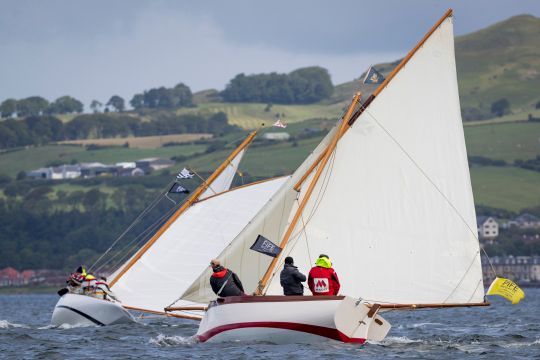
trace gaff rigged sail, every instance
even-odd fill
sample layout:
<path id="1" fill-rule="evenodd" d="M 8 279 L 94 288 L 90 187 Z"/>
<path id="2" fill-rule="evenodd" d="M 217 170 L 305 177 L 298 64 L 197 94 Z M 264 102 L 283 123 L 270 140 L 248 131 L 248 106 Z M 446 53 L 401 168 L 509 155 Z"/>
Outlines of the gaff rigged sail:
<path id="1" fill-rule="evenodd" d="M 302 272 L 307 273 L 319 253 L 329 254 L 342 283 L 342 293 L 380 303 L 411 304 L 457 304 L 482 303 L 484 294 L 474 206 L 460 111 L 455 62 L 452 18 L 448 15 L 439 25 L 399 68 L 390 81 L 381 85 L 381 90 L 341 138 L 320 176 L 294 228 L 289 242 L 280 255 L 280 261 L 266 287 L 266 294 L 282 294 L 278 275 L 284 256 L 292 256 Z M 220 259 L 240 275 L 247 292 L 255 290 L 270 261 L 267 257 L 245 251 L 259 234 L 271 239 L 282 238 L 286 227 L 274 226 L 271 230 L 262 228 L 269 224 L 285 224 L 291 221 L 313 176 L 309 175 L 297 194 L 293 187 L 314 159 L 313 154 L 275 196 L 255 217 L 247 228 L 220 254 Z M 185 299 L 204 301 L 215 296 L 207 289 L 208 273 L 203 273 L 184 295 Z M 316 150 L 321 153 L 334 135 L 330 134 Z"/>

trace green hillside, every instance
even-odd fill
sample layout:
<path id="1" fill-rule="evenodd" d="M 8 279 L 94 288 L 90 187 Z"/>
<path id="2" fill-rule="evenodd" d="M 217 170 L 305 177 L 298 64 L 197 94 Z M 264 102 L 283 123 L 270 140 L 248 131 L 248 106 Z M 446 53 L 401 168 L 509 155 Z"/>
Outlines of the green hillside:
<path id="1" fill-rule="evenodd" d="M 500 98 L 508 98 L 513 112 L 529 112 L 540 99 L 540 31 L 540 19 L 530 15 L 521 15 L 493 25 L 487 28 L 467 35 L 456 37 L 455 42 L 458 79 L 462 108 L 469 107 L 477 108 L 488 112 L 492 103 Z M 356 90 L 360 90 L 364 93 L 371 93 L 374 87 L 361 85 L 359 79 L 354 80 L 337 86 L 332 101 L 337 102 L 348 100 Z M 375 65 L 383 75 L 387 75 L 399 61 L 391 63 L 383 63 Z"/>
<path id="2" fill-rule="evenodd" d="M 540 204 L 540 173 L 532 171 L 511 167 L 471 167 L 471 175 L 475 204 L 482 205 L 514 211 L 519 211 L 525 208 L 538 207 Z"/>
<path id="3" fill-rule="evenodd" d="M 206 145 L 184 145 L 156 148 L 158 149 L 138 149 L 118 147 L 114 147 L 97 150 L 88 150 L 81 146 L 46 145 L 46 146 L 28 148 L 4 153 L 0 154 L 0 173 L 14 178 L 21 171 L 26 171 L 36 169 L 47 165 L 54 162 L 58 163 L 83 162 L 101 162 L 107 164 L 126 161 L 133 161 L 148 157 L 164 157 L 169 158 L 175 156 L 189 156 L 198 152 L 202 152 L 206 149 Z"/>
<path id="4" fill-rule="evenodd" d="M 540 152 L 540 123 L 510 123 L 506 124 L 493 124 L 478 126 L 470 126 L 465 128 L 465 133 L 468 155 L 483 156 L 488 158 L 504 160 L 510 163 L 518 159 L 522 160 L 535 158 Z"/>
<path id="5" fill-rule="evenodd" d="M 276 104 L 271 106 L 271 108 L 266 112 L 267 104 L 253 103 L 201 103 L 195 108 L 182 108 L 177 111 L 178 114 L 191 113 L 203 113 L 201 114 L 222 112 L 226 113 L 231 124 L 240 126 L 247 129 L 259 128 L 262 124 L 269 125 L 273 124 L 279 115 L 283 122 L 288 124 L 314 118 L 324 118 L 337 119 L 341 112 L 342 106 L 338 104 L 330 105 L 323 104 L 301 105 L 282 105 Z"/>

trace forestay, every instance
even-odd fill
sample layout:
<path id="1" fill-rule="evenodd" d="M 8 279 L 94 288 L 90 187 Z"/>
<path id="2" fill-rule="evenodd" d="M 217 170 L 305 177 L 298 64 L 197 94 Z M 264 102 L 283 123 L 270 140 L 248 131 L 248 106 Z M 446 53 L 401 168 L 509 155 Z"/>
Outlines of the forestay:
<path id="1" fill-rule="evenodd" d="M 244 227 L 279 188 L 290 178 L 281 177 L 259 183 L 234 189 L 198 202 L 187 209 L 113 286 L 113 290 L 125 305 L 152 311 L 161 311 L 175 300 L 209 264 L 209 260 L 222 250 Z"/>
<path id="2" fill-rule="evenodd" d="M 328 164 L 304 210 L 305 225 L 299 222 L 281 258 L 292 256 L 302 272 L 308 272 L 314 254 L 324 253 L 330 256 L 342 283 L 341 293 L 383 303 L 458 303 L 483 302 L 484 293 L 474 206 L 461 118 L 455 64 L 452 19 L 448 17 L 380 93 L 339 141 L 332 160 Z M 279 276 L 274 276 L 268 287 L 268 294 L 280 294 Z"/>

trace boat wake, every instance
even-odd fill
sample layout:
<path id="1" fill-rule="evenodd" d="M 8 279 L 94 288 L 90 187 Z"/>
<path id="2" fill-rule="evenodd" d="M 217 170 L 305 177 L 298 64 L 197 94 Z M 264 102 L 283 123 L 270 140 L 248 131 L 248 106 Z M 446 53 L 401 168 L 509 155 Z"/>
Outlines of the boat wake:
<path id="1" fill-rule="evenodd" d="M 12 323 L 7 320 L 0 320 L 0 329 L 19 328 L 27 328 L 28 326 L 20 324 Z"/>
<path id="2" fill-rule="evenodd" d="M 503 345 L 502 346 L 506 348 L 516 348 L 525 347 L 536 346 L 540 347 L 540 338 L 539 338 L 532 342 L 527 342 L 511 343 Z"/>
<path id="3" fill-rule="evenodd" d="M 184 336 L 168 336 L 163 334 L 159 334 L 155 337 L 150 339 L 148 343 L 159 346 L 167 346 L 188 345 L 192 345 L 198 343 L 197 337 L 193 336 L 186 337 Z"/>

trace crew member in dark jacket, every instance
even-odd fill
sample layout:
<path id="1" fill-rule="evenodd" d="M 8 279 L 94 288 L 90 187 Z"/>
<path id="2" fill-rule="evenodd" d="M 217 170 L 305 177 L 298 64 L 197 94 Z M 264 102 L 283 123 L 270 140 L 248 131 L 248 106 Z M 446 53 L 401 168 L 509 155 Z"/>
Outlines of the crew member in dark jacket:
<path id="1" fill-rule="evenodd" d="M 240 296 L 245 295 L 243 287 L 241 282 L 237 275 L 232 271 L 221 266 L 219 260 L 214 259 L 210 262 L 213 272 L 210 279 L 210 283 L 213 291 L 220 297 L 236 296 Z"/>
<path id="2" fill-rule="evenodd" d="M 294 261 L 292 257 L 286 257 L 284 267 L 280 274 L 280 282 L 283 289 L 284 295 L 303 295 L 304 288 L 302 282 L 306 282 L 306 276 L 300 272 L 296 266 L 294 266 Z"/>

